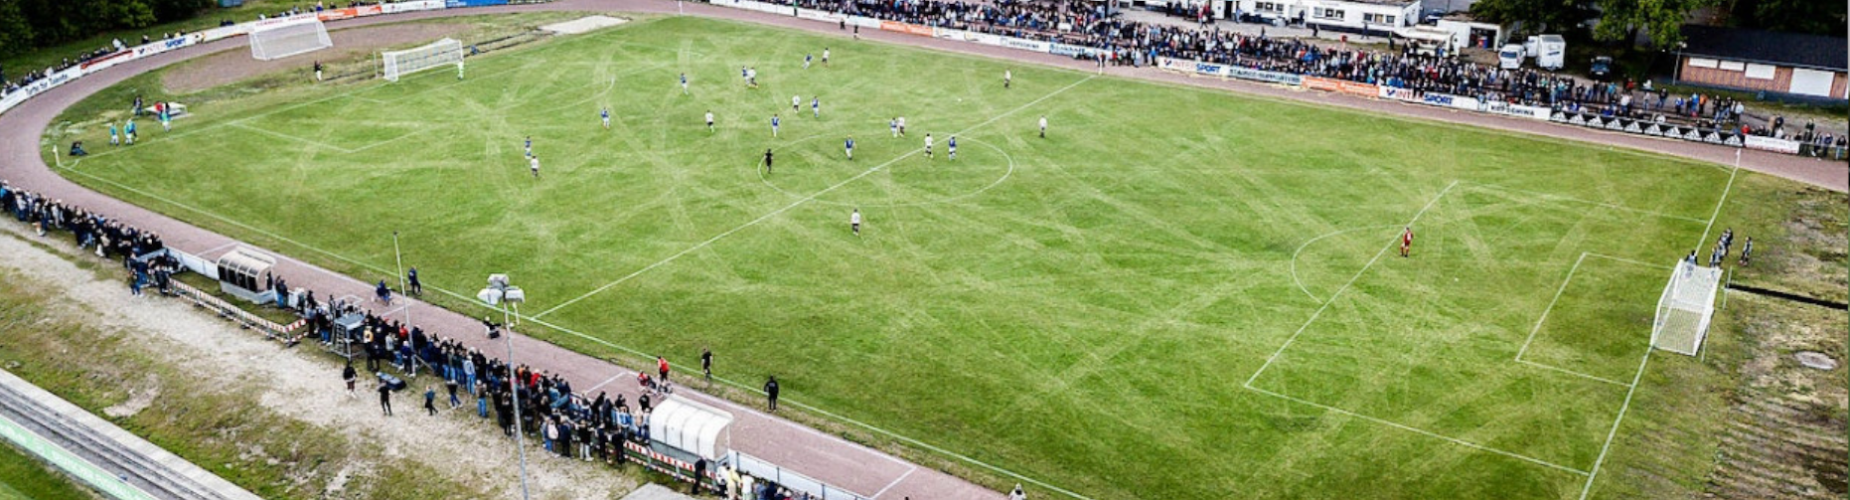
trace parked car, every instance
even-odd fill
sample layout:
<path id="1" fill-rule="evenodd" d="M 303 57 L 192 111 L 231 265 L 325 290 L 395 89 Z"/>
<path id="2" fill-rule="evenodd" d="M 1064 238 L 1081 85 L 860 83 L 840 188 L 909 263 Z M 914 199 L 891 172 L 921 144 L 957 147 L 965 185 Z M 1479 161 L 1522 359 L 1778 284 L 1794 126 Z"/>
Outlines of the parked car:
<path id="1" fill-rule="evenodd" d="M 1599 56 L 1592 59 L 1589 72 L 1589 76 L 1596 80 L 1604 80 L 1608 79 L 1613 71 L 1613 61 L 1611 57 L 1605 56 Z"/>

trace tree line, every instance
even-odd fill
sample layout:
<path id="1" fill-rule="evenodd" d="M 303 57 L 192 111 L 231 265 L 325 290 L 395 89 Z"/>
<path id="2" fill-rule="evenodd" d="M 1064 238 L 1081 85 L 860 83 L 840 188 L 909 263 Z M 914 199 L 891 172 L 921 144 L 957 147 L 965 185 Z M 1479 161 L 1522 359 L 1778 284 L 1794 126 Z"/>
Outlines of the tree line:
<path id="1" fill-rule="evenodd" d="M 38 49 L 75 41 L 115 30 L 146 28 L 158 24 L 188 19 L 212 7 L 215 0 L 0 0 L 0 57 L 14 56 Z"/>
<path id="2" fill-rule="evenodd" d="M 1845 37 L 1847 3 L 1841 0 L 1481 0 L 1472 5 L 1470 12 L 1477 18 L 1496 23 L 1522 22 L 1527 31 L 1554 33 L 1576 32 L 1591 21 L 1597 21 L 1590 33 L 1597 41 L 1630 41 L 1636 34 L 1645 33 L 1659 47 L 1669 47 L 1683 40 L 1679 30 L 1691 13 L 1704 8 L 1717 9 L 1726 19 L 1725 24 L 1745 28 Z"/>

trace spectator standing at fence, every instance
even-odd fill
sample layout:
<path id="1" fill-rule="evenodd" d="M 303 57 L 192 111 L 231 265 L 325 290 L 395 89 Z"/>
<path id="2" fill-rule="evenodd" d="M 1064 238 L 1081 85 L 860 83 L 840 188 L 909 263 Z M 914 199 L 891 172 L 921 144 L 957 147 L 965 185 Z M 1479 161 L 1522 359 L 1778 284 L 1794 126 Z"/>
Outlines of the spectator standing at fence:
<path id="1" fill-rule="evenodd" d="M 356 397 L 356 392 L 357 372 L 352 365 L 351 360 L 349 360 L 342 372 L 342 377 L 346 385 L 347 395 L 350 398 Z"/>
<path id="2" fill-rule="evenodd" d="M 422 287 L 417 268 L 414 266 L 407 271 L 407 279 L 409 288 L 406 292 L 411 295 L 421 295 L 422 291 Z"/>
<path id="3" fill-rule="evenodd" d="M 450 408 L 457 408 L 462 404 L 457 392 L 459 387 L 459 382 L 454 378 L 450 378 L 445 381 L 446 389 L 449 397 Z"/>
<path id="4" fill-rule="evenodd" d="M 768 376 L 767 381 L 763 387 L 763 390 L 767 396 L 768 410 L 774 412 L 777 410 L 777 402 L 780 387 L 774 376 Z"/>

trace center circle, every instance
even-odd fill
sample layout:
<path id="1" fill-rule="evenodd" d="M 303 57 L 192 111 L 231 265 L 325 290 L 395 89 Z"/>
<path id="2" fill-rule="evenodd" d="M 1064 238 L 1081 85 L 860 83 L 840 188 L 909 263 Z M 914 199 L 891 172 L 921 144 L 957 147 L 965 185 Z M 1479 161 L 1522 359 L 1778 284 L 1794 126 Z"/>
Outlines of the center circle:
<path id="1" fill-rule="evenodd" d="M 809 136 L 774 148 L 773 171 L 767 174 L 761 160 L 754 170 L 766 186 L 795 198 L 814 196 L 813 202 L 839 206 L 879 205 L 893 207 L 916 206 L 953 202 L 981 194 L 1005 182 L 1015 171 L 1015 161 L 1005 150 L 989 142 L 965 137 L 957 138 L 963 147 L 955 161 L 948 158 L 948 141 L 938 140 L 934 146 L 935 158 L 929 159 L 924 156 L 922 137 L 893 138 L 880 135 L 868 141 L 857 140 L 856 160 L 848 161 L 844 148 L 845 137 L 830 141 L 819 141 L 826 136 Z M 887 203 L 876 202 L 876 196 L 885 196 Z"/>

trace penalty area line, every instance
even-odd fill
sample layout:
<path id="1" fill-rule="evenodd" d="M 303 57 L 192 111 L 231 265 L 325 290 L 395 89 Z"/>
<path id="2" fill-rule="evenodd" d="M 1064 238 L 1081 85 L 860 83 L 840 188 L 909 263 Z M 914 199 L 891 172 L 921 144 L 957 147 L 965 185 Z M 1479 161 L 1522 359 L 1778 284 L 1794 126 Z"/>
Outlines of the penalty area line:
<path id="1" fill-rule="evenodd" d="M 780 208 L 709 238 L 701 242 L 590 291 L 580 296 L 554 306 L 531 317 L 538 319 L 619 285 L 649 271 L 672 262 L 686 255 L 704 248 L 724 238 L 814 200 L 841 187 L 875 173 L 895 163 L 918 154 L 922 150 L 912 149 L 906 153 L 868 169 L 861 173 L 792 202 Z M 1070 84 L 1016 108 L 994 116 L 982 122 L 952 134 L 961 135 L 1033 106 L 1091 80 L 1097 76 L 1093 75 Z"/>
<path id="2" fill-rule="evenodd" d="M 1345 291 L 1374 265 L 1385 252 L 1392 248 L 1394 242 L 1390 241 L 1387 245 L 1383 246 L 1355 275 L 1327 299 L 1323 303 L 1306 322 L 1301 325 L 1265 362 L 1258 370 L 1243 383 L 1244 388 L 1258 390 L 1251 385 L 1308 327 L 1316 321 L 1325 310 Z M 1415 223 L 1447 193 L 1460 183 L 1454 180 L 1438 193 L 1406 223 L 1409 227 Z"/>

